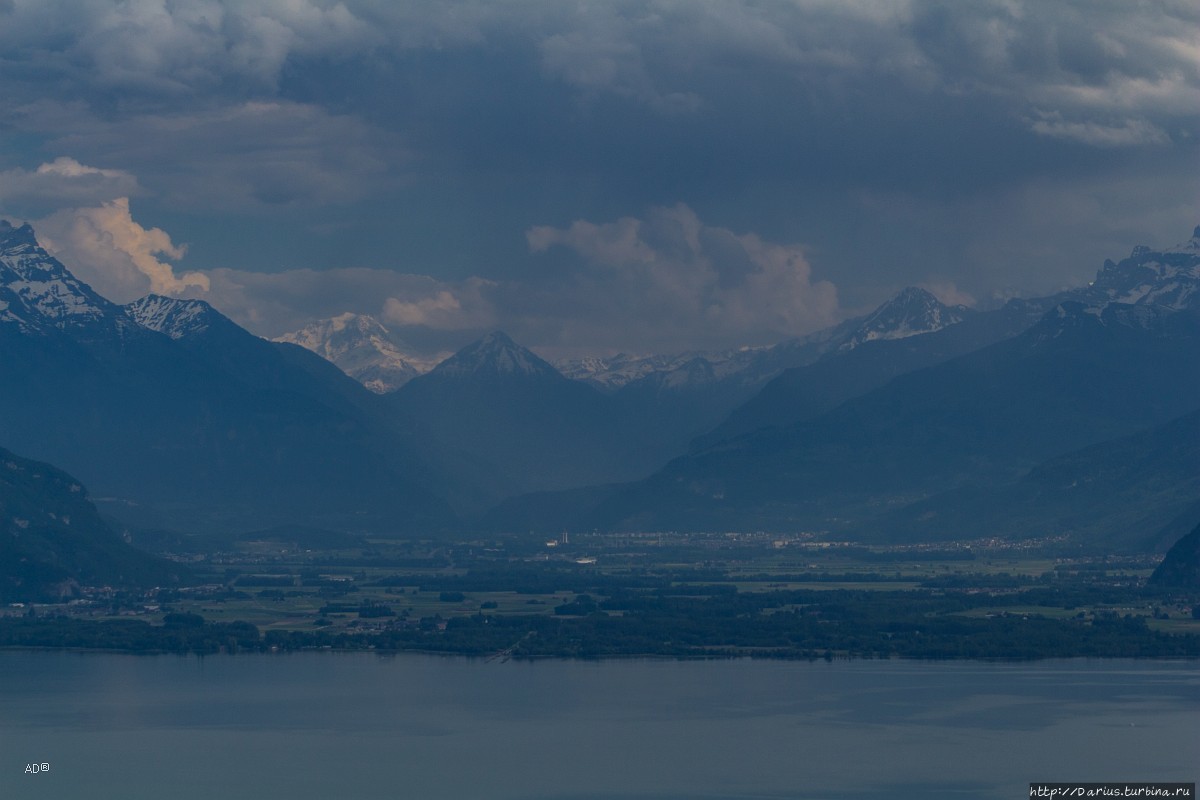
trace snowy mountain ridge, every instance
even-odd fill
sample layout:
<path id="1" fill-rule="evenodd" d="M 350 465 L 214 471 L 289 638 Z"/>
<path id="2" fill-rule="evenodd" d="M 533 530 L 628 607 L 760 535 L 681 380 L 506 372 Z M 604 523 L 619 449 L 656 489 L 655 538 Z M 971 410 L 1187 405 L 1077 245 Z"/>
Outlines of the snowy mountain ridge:
<path id="1" fill-rule="evenodd" d="M 85 326 L 105 320 L 120 320 L 122 316 L 119 307 L 102 297 L 68 271 L 65 266 L 40 246 L 30 225 L 15 227 L 5 220 L 0 220 L 0 323 L 13 324 L 26 333 L 56 328 Z"/>
<path id="2" fill-rule="evenodd" d="M 696 375 L 699 364 L 705 365 L 704 374 L 720 378 L 739 371 L 750 364 L 766 348 L 747 348 L 742 350 L 707 352 L 695 351 L 673 354 L 632 355 L 623 353 L 610 357 L 589 357 L 557 360 L 552 363 L 566 377 L 587 382 L 606 390 L 617 390 L 630 383 L 654 374 L 663 374 L 669 383 L 678 384 L 687 380 L 684 376 L 689 374 Z"/>
<path id="3" fill-rule="evenodd" d="M 480 340 L 464 348 L 439 364 L 428 374 L 443 377 L 454 377 L 470 375 L 512 376 L 545 376 L 562 377 L 558 370 L 529 350 L 517 344 L 502 331 L 493 331 Z"/>
<path id="4" fill-rule="evenodd" d="M 865 317 L 858 320 L 837 343 L 836 348 L 842 351 L 849 350 L 869 341 L 884 340 L 894 340 L 934 332 L 961 322 L 971 311 L 964 306 L 946 306 L 928 291 L 915 287 L 908 287 Z"/>
<path id="5" fill-rule="evenodd" d="M 1160 306 L 1176 311 L 1196 307 L 1200 302 L 1200 226 L 1197 226 L 1190 240 L 1174 247 L 1159 251 L 1143 245 L 1134 248 L 1129 257 L 1117 263 L 1107 259 L 1091 285 L 1080 293 L 1083 301 L 1098 305 L 1116 303 Z"/>
<path id="6" fill-rule="evenodd" d="M 206 302 L 198 300 L 185 300 L 152 294 L 124 306 L 127 314 L 142 327 L 162 333 L 176 340 L 206 331 L 219 313 Z"/>
<path id="7" fill-rule="evenodd" d="M 347 312 L 329 319 L 318 320 L 294 332 L 277 337 L 274 341 L 299 345 L 323 357 L 376 393 L 386 393 L 398 389 L 414 377 L 427 372 L 445 357 L 424 358 L 408 352 L 404 343 L 384 326 L 371 316 Z"/>
<path id="8" fill-rule="evenodd" d="M 739 373 L 757 380 L 786 368 L 812 362 L 829 352 L 847 352 L 871 341 L 901 339 L 935 332 L 962 322 L 975 311 L 962 305 L 948 306 L 924 289 L 908 287 L 867 315 L 850 319 L 831 327 L 766 348 L 721 352 L 690 352 L 673 355 L 595 357 L 559 360 L 554 363 L 566 376 L 611 391 L 657 374 L 665 385 L 681 386 L 695 379 L 704 382 L 713 378 L 697 367 L 697 360 L 709 364 L 716 379 Z M 1150 305 L 1176 311 L 1200 306 L 1200 225 L 1187 242 L 1160 251 L 1141 244 L 1133 249 L 1130 256 L 1117 263 L 1107 259 L 1091 285 L 1061 294 L 1058 299 L 1076 301 L 1093 308 L 1096 318 L 1108 304 Z"/>
<path id="9" fill-rule="evenodd" d="M 712 352 L 692 351 L 670 355 L 633 356 L 622 354 L 609 358 L 592 357 L 556 360 L 555 365 L 566 377 L 587 382 L 607 391 L 615 391 L 633 382 L 657 375 L 662 386 L 677 388 L 717 381 L 742 373 L 755 382 L 761 382 L 785 368 L 810 363 L 828 352 L 851 350 L 869 341 L 899 339 L 937 331 L 962 321 L 972 311 L 962 306 L 946 306 L 926 290 L 910 286 L 866 316 L 849 319 L 835 326 L 771 346 Z"/>

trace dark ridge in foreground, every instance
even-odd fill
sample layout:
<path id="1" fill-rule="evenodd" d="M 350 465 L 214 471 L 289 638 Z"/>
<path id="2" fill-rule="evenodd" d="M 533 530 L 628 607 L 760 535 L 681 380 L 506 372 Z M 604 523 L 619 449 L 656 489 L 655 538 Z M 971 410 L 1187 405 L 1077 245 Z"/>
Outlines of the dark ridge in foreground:
<path id="1" fill-rule="evenodd" d="M 101 518 L 81 483 L 70 475 L 45 463 L 25 459 L 0 447 L 0 600 L 60 599 L 75 596 L 81 584 L 120 587 L 144 587 L 174 585 L 189 577 L 188 569 L 139 551 L 122 540 Z"/>
<path id="2" fill-rule="evenodd" d="M 1196 589 L 1200 588 L 1200 524 L 1178 541 L 1167 553 L 1163 561 L 1149 579 L 1150 585 Z"/>

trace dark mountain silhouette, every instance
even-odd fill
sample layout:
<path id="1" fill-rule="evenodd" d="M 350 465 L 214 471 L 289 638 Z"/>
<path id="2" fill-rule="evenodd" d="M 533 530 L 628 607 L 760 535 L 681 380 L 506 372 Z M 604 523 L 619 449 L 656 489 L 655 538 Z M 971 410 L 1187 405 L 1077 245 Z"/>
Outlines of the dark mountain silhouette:
<path id="1" fill-rule="evenodd" d="M 0 600 L 7 602 L 37 600 L 56 600 L 76 594 L 81 586 L 111 586 L 117 588 L 147 588 L 172 585 L 189 576 L 186 568 L 134 549 L 103 522 L 81 482 L 51 465 L 26 459 L 0 447 Z"/>
<path id="2" fill-rule="evenodd" d="M 421 432 L 423 444 L 448 459 L 457 458 L 458 469 L 474 469 L 473 478 L 487 490 L 483 496 L 463 500 L 476 504 L 527 491 L 564 488 L 645 474 L 653 468 L 629 431 L 621 426 L 619 412 L 612 399 L 590 386 L 564 377 L 555 368 L 501 332 L 492 332 L 383 399 L 389 401 L 394 414 Z"/>
<path id="3" fill-rule="evenodd" d="M 909 372 L 826 413 L 795 425 L 761 430 L 723 441 L 673 462 L 650 478 L 610 491 L 584 519 L 587 527 L 638 529 L 842 528 L 961 486 L 1010 483 L 1042 462 L 1078 449 L 1164 423 L 1193 409 L 1200 385 L 1200 314 L 1113 303 L 1101 309 L 1070 302 L 1061 304 L 1025 333 L 931 368 Z"/>
<path id="4" fill-rule="evenodd" d="M 856 346 L 833 349 L 814 363 L 785 370 L 712 430 L 694 440 L 690 449 L 698 451 L 722 441 L 762 428 L 788 426 L 827 412 L 843 402 L 883 385 L 893 378 L 914 370 L 935 365 L 1017 335 L 1035 324 L 1049 306 L 1048 302 L 1014 300 L 997 310 L 966 315 L 960 322 L 919 335 L 867 338 L 852 332 L 849 341 L 857 342 Z"/>
<path id="5" fill-rule="evenodd" d="M 1193 589 L 1200 588 L 1200 524 L 1173 545 L 1149 579 L 1150 585 Z"/>

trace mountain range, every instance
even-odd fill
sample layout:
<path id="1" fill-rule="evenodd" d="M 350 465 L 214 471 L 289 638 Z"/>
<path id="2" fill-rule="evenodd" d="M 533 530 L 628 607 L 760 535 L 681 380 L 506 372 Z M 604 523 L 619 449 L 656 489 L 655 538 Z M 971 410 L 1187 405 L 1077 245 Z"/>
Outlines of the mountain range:
<path id="1" fill-rule="evenodd" d="M 925 290 L 911 286 L 867 315 L 852 318 L 835 327 L 773 346 L 725 351 L 695 351 L 673 354 L 594 356 L 552 361 L 552 366 L 566 377 L 587 383 L 609 394 L 641 380 L 649 380 L 657 385 L 679 387 L 719 382 L 737 375 L 739 384 L 755 387 L 784 368 L 810 363 L 831 350 L 848 351 L 867 341 L 900 339 L 932 332 L 959 323 L 973 312 L 964 306 L 946 306 Z M 297 344 L 330 361 L 374 392 L 381 394 L 393 392 L 418 375 L 424 375 L 451 355 L 447 353 L 429 357 L 416 354 L 411 347 L 372 316 L 347 312 L 332 318 L 315 321 L 296 331 L 276 337 L 273 341 Z"/>
<path id="2" fill-rule="evenodd" d="M 624 353 L 607 359 L 596 357 L 557 360 L 554 365 L 566 376 L 592 384 L 606 391 L 617 391 L 637 382 L 649 380 L 659 385 L 677 387 L 733 380 L 742 385 L 755 387 L 785 368 L 808 365 L 829 352 L 847 352 L 866 342 L 902 339 L 934 332 L 958 323 L 969 317 L 973 311 L 963 306 L 946 306 L 927 290 L 910 286 L 866 315 L 849 319 L 834 327 L 768 347 L 750 348 L 720 352 L 689 352 L 673 355 L 632 356 Z"/>
<path id="3" fill-rule="evenodd" d="M 1132 434 L 1088 446 L 1042 462 L 1013 483 L 998 486 L 971 484 L 905 507 L 874 525 L 874 536 L 924 541 L 954 538 L 971 529 L 985 530 L 991 535 L 1011 539 L 1066 536 L 1083 537 L 1097 545 L 1163 551 L 1200 517 L 1200 409 Z M 1132 532 L 1145 534 L 1140 542 Z"/>
<path id="4" fill-rule="evenodd" d="M 1016 481 L 1046 460 L 1169 421 L 1200 406 L 1200 315 L 1193 311 L 1169 313 L 1157 308 L 1114 304 L 1100 311 L 1077 303 L 1063 303 L 1025 333 L 939 365 L 910 372 L 816 417 L 783 427 L 761 429 L 718 442 L 675 461 L 649 479 L 620 488 L 598 505 L 590 522 L 604 528 L 839 529 L 863 532 L 882 516 L 937 494 L 972 484 L 1003 485 Z M 983 525 L 953 530 L 957 539 L 989 535 L 994 529 Z M 872 538 L 897 539 L 899 531 L 888 528 Z M 1182 466 L 1196 475 L 1194 458 Z"/>
<path id="5" fill-rule="evenodd" d="M 1068 500 L 1043 490 L 1029 506 L 1030 486 L 1073 467 L 1084 481 L 1099 463 L 1120 461 L 1149 441 L 1163 442 L 1186 431 L 1187 415 L 1200 407 L 1200 313 L 1194 288 L 1200 275 L 1200 231 L 1187 244 L 1163 252 L 1141 247 L 1120 263 L 1107 262 L 1090 286 L 1035 301 L 1022 301 L 993 312 L 967 315 L 958 323 L 930 334 L 829 348 L 819 360 L 785 372 L 680 457 L 642 481 L 575 491 L 568 496 L 515 497 L 492 512 L 489 523 L 499 528 L 704 529 L 826 530 L 877 540 L 1075 533 L 1109 546 L 1135 549 L 1156 545 L 1156 530 L 1175 515 L 1197 514 L 1195 489 L 1200 463 L 1190 439 L 1157 462 L 1143 460 L 1146 471 L 1126 478 L 1171 485 L 1164 491 L 1092 492 L 1097 514 L 1071 513 Z M 1101 519 L 1100 508 L 1113 512 L 1117 497 L 1129 502 L 1115 517 Z M 923 505 L 956 507 L 955 514 Z M 1068 455 L 1093 446 L 1073 462 Z M 943 515 L 939 524 L 916 525 Z M 1130 442 L 1141 430 L 1148 439 Z"/>
<path id="6" fill-rule="evenodd" d="M 454 517 L 446 505 L 420 483 L 429 470 L 409 445 L 404 431 L 371 408 L 376 397 L 322 359 L 297 346 L 267 342 L 247 332 L 203 302 L 150 297 L 123 308 L 99 296 L 39 246 L 30 227 L 4 224 L 0 229 L 0 440 L 19 453 L 63 467 L 90 486 L 110 513 L 157 513 L 171 523 L 191 526 L 285 522 L 300 518 L 387 529 L 439 524 Z"/>
<path id="7" fill-rule="evenodd" d="M 1161 251 L 1139 246 L 1126 260 L 1105 263 L 1090 286 L 984 311 L 946 305 L 924 289 L 908 288 L 869 314 L 773 347 L 669 356 L 595 358 L 552 365 L 497 330 L 435 365 L 410 359 L 402 342 L 369 317 L 345 314 L 274 342 L 255 337 L 202 301 L 149 296 L 123 307 L 100 297 L 39 246 L 31 228 L 0 225 L 0 444 L 65 469 L 93 488 L 105 513 L 146 524 L 201 530 L 251 530 L 289 524 L 399 535 L 434 533 L 467 524 L 498 531 L 585 529 L 824 530 L 859 539 L 906 541 L 983 536 L 1067 535 L 1116 549 L 1162 548 L 1166 531 L 1190 529 L 1200 471 L 1192 436 L 1200 393 L 1200 230 L 1183 246 Z"/>
<path id="8" fill-rule="evenodd" d="M 395 391 L 414 377 L 426 373 L 445 357 L 430 359 L 413 354 L 410 347 L 372 316 L 346 312 L 333 318 L 316 321 L 297 331 L 277 337 L 274 341 L 299 345 L 330 361 L 372 391 L 381 394 Z"/>
<path id="9" fill-rule="evenodd" d="M 690 354 L 626 361 L 620 378 L 613 372 L 620 360 L 608 361 L 604 381 L 577 371 L 575 380 L 498 331 L 470 345 L 385 398 L 396 416 L 422 432 L 426 449 L 456 459 L 461 468 L 470 465 L 476 496 L 455 498 L 471 512 L 514 495 L 646 477 L 686 449 L 690 440 L 707 431 L 786 367 L 820 358 L 822 354 L 843 355 L 873 350 L 876 344 L 919 338 L 918 333 L 950 327 L 970 316 L 968 309 L 946 307 L 924 290 L 909 289 L 868 316 L 847 321 L 831 331 L 771 347 L 716 355 Z"/>

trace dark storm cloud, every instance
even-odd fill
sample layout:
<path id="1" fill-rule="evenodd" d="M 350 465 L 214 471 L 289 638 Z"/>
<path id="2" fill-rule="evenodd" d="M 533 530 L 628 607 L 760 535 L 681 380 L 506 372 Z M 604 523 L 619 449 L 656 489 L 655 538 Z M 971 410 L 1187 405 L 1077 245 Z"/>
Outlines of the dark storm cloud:
<path id="1" fill-rule="evenodd" d="M 1200 120 L 1200 12 L 1189 2 L 864 2 L 829 0 L 760 3 L 653 0 L 605 3 L 262 0 L 116 3 L 17 0 L 0 4 L 0 98 L 8 112 L 0 132 L 0 212 L 21 213 L 20 202 L 76 208 L 134 195 L 132 208 L 189 245 L 189 268 L 233 270 L 363 268 L 429 274 L 437 290 L 390 294 L 392 314 L 440 330 L 472 330 L 477 320 L 512 321 L 550 345 L 600 334 L 606 313 L 645 338 L 645 350 L 686 335 L 711 334 L 714 293 L 743 289 L 762 266 L 747 254 L 746 238 L 802 251 L 809 286 L 831 281 L 848 309 L 871 303 L 910 283 L 925 283 L 986 298 L 993 290 L 1034 292 L 1085 279 L 1104 257 L 1118 257 L 1137 242 L 1170 244 L 1196 224 L 1197 127 Z M 643 243 L 669 264 L 705 266 L 713 280 L 665 315 L 632 317 L 616 292 L 645 292 L 650 272 L 607 266 L 569 233 L 610 228 L 638 219 Z M 819 319 L 801 304 L 797 318 L 765 327 L 730 309 L 753 294 L 726 299 L 719 336 L 731 345 Z M 682 206 L 698 219 L 704 246 L 688 255 L 657 239 L 655 216 Z M 93 172 L 61 180 L 38 171 L 62 156 Z M 281 288 L 284 274 L 270 281 L 295 310 L 285 314 L 260 291 L 260 302 L 289 318 L 308 306 Z M 559 231 L 556 243 L 530 252 L 526 231 Z M 590 282 L 613 290 L 599 303 L 574 293 Z M 473 279 L 479 303 L 458 296 Z"/>
<path id="2" fill-rule="evenodd" d="M 154 180 L 158 200 L 173 207 L 197 210 L 255 211 L 257 207 L 278 205 L 327 206 L 370 197 L 388 186 L 407 158 L 403 144 L 390 133 L 367 124 L 355 116 L 333 114 L 318 106 L 282 101 L 250 101 L 206 110 L 122 115 L 115 119 L 100 119 L 81 112 L 46 141 L 55 152 L 78 153 L 93 163 L 135 163 Z M 42 105 L 34 104 L 21 110 L 17 125 L 29 128 L 41 120 Z M 59 109 L 67 115 L 73 109 Z"/>

